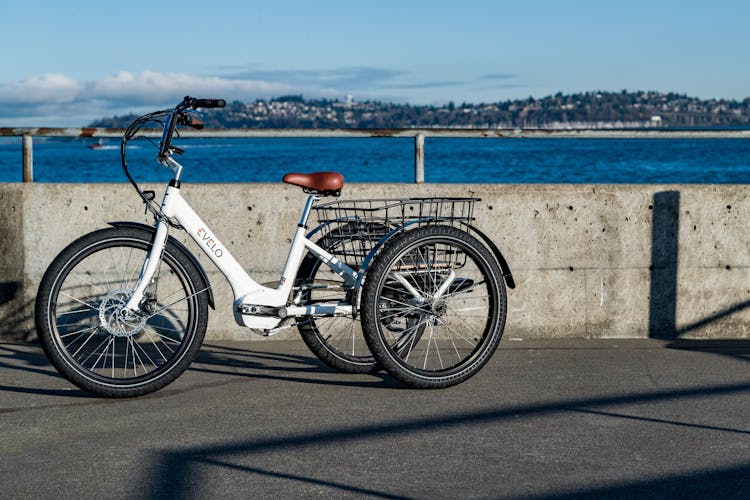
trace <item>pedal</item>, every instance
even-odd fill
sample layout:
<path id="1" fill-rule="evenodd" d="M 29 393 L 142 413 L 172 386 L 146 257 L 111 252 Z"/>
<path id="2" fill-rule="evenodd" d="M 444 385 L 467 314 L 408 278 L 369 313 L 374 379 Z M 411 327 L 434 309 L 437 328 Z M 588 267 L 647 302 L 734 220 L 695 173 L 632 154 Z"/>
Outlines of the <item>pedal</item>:
<path id="1" fill-rule="evenodd" d="M 284 330 L 297 326 L 300 323 L 296 323 L 295 318 L 289 317 L 283 320 L 282 320 L 280 324 L 276 327 L 272 329 L 264 331 L 264 336 L 271 336 L 276 334 Z"/>

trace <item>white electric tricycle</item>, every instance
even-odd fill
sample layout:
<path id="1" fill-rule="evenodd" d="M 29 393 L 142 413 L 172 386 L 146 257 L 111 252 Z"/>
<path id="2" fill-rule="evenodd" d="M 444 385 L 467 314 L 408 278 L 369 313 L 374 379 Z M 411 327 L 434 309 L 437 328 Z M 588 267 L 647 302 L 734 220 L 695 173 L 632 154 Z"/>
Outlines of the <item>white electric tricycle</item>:
<path id="1" fill-rule="evenodd" d="M 224 100 L 185 98 L 176 108 L 143 115 L 131 124 L 122 138 L 121 151 L 124 172 L 156 220 L 153 226 L 130 222 L 109 222 L 110 227 L 84 235 L 65 248 L 50 265 L 38 289 L 35 318 L 40 339 L 48 358 L 61 374 L 84 390 L 106 397 L 132 397 L 156 391 L 176 379 L 193 361 L 205 336 L 209 307 L 214 307 L 212 288 L 200 263 L 181 242 L 168 234 L 170 228 L 184 230 L 227 279 L 234 294 L 233 312 L 236 322 L 266 336 L 295 326 L 313 353 L 327 365 L 346 373 L 364 373 L 384 369 L 409 387 L 436 388 L 457 384 L 471 377 L 488 361 L 501 339 L 506 317 L 506 286 L 515 287 L 507 264 L 496 245 L 472 224 L 475 198 L 370 199 L 319 203 L 327 196 L 338 197 L 345 182 L 341 173 L 286 174 L 282 181 L 301 187 L 308 195 L 279 281 L 264 286 L 251 278 L 222 242 L 181 195 L 182 167 L 172 156 L 184 152 L 172 143 L 177 126 L 203 127 L 194 109 L 225 106 Z M 158 148 L 158 162 L 173 172 L 160 204 L 155 203 L 155 192 L 142 190 L 131 175 L 125 156 L 129 140 L 144 138 Z M 158 145 L 148 137 L 155 124 L 163 129 Z M 308 221 L 314 211 L 320 224 L 308 234 Z"/>

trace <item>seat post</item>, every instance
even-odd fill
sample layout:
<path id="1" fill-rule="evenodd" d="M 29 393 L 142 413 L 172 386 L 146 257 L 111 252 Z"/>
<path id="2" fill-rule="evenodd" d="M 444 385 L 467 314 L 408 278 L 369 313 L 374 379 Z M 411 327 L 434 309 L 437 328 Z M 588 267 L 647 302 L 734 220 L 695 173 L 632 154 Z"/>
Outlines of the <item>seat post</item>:
<path id="1" fill-rule="evenodd" d="M 302 214 L 298 227 L 307 227 L 307 222 L 309 218 L 312 208 L 317 200 L 318 202 L 322 197 L 314 194 L 310 194 L 307 198 Z"/>

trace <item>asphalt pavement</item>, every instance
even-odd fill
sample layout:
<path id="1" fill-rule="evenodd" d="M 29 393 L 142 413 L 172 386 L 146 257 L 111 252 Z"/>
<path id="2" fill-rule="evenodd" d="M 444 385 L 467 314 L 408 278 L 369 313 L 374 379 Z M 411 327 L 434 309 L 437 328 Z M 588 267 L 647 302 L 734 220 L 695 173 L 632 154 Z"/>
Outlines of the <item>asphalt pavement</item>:
<path id="1" fill-rule="evenodd" d="M 192 367 L 170 386 L 148 397 L 112 401 L 89 396 L 58 376 L 36 344 L 0 343 L 0 498 L 430 498 L 750 498 L 750 341 L 557 340 L 553 341 L 504 341 L 488 365 L 474 379 L 444 390 L 414 390 L 402 388 L 386 374 L 349 376 L 328 370 L 298 341 L 240 342 L 208 342 Z"/>

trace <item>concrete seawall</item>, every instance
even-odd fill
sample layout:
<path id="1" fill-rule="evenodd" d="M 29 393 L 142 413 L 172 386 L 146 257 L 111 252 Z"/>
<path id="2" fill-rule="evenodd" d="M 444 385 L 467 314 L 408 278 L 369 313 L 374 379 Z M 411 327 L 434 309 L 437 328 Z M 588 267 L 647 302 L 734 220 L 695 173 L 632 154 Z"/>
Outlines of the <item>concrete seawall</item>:
<path id="1" fill-rule="evenodd" d="M 606 338 L 678 337 L 689 338 L 750 338 L 750 238 L 744 224 L 750 214 L 749 185 L 479 185 L 347 184 L 343 198 L 475 195 L 482 198 L 476 209 L 477 226 L 491 235 L 506 257 L 518 285 L 510 294 L 506 338 L 542 338 L 565 337 Z M 41 277 L 52 258 L 66 245 L 84 233 L 106 226 L 107 221 L 129 220 L 151 223 L 131 186 L 122 184 L 0 184 L 0 209 L 4 215 L 0 231 L 0 338 L 33 338 L 33 303 Z M 279 184 L 184 184 L 184 196 L 258 282 L 277 280 L 305 197 L 298 188 Z M 231 311 L 231 294 L 228 284 L 192 242 L 187 242 L 208 273 L 213 286 L 218 310 L 211 312 L 207 338 L 261 339 L 234 324 Z M 289 338 L 297 333 L 292 330 L 274 338 Z"/>

